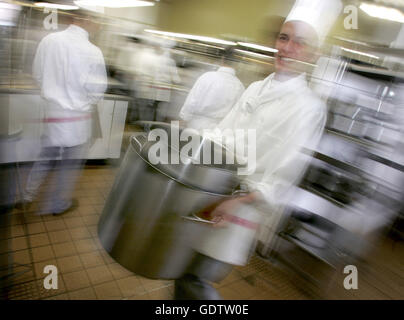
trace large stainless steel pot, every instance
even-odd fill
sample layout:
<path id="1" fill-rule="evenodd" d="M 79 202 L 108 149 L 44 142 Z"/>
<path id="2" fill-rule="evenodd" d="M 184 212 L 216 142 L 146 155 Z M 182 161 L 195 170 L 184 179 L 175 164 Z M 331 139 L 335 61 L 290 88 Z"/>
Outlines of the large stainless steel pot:
<path id="1" fill-rule="evenodd" d="M 98 233 L 101 243 L 107 252 L 119 263 L 131 271 L 146 277 L 156 279 L 175 279 L 180 277 L 189 263 L 193 256 L 194 252 L 190 246 L 192 238 L 199 229 L 197 225 L 182 218 L 188 216 L 231 196 L 231 192 L 226 194 L 212 193 L 197 189 L 170 175 L 150 163 L 141 152 L 147 141 L 132 136 L 131 142 L 124 158 L 112 189 L 105 205 L 98 227 Z M 213 182 L 220 184 L 219 179 Z"/>
<path id="2" fill-rule="evenodd" d="M 170 126 L 167 124 L 159 124 L 158 128 L 167 132 L 167 140 L 160 144 L 160 153 L 165 152 L 168 156 L 168 163 L 157 163 L 155 152 L 151 152 L 153 145 L 157 142 L 151 141 L 144 141 L 148 138 L 141 139 L 143 143 L 141 150 L 142 157 L 149 160 L 158 169 L 170 176 L 187 185 L 197 189 L 215 193 L 226 194 L 230 194 L 238 189 L 240 181 L 236 170 L 241 167 L 233 153 L 227 150 L 221 145 L 207 138 L 203 138 L 196 133 L 188 132 L 190 138 L 185 141 L 178 141 L 176 145 L 171 142 Z M 199 141 L 195 154 L 191 155 L 183 151 L 185 146 L 193 138 L 198 139 L 194 141 Z M 171 156 L 173 154 L 180 156 L 182 160 L 178 163 L 173 163 Z M 217 159 L 219 163 L 214 163 L 214 155 L 218 156 Z M 228 164 L 229 157 L 232 163 Z M 205 158 L 208 154 L 208 159 Z"/>

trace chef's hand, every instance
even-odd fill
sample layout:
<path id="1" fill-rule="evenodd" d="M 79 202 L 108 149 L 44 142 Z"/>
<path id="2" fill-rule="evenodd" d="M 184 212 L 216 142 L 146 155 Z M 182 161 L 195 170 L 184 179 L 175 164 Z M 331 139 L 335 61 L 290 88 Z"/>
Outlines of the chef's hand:
<path id="1" fill-rule="evenodd" d="M 241 205 L 253 203 L 259 199 L 259 192 L 254 192 L 248 194 L 244 196 L 240 196 L 233 199 L 229 200 L 223 202 L 214 209 L 211 213 L 212 219 L 210 220 L 216 223 L 211 225 L 214 227 L 226 227 L 227 225 L 226 219 L 226 215 L 230 215 L 238 209 Z"/>

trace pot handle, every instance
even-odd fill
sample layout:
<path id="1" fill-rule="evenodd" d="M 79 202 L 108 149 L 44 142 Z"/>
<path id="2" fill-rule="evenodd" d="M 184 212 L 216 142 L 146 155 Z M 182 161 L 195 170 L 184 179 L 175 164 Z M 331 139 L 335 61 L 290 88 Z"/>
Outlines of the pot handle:
<path id="1" fill-rule="evenodd" d="M 236 190 L 232 192 L 232 196 L 245 195 L 247 195 L 249 192 L 245 190 Z"/>
<path id="2" fill-rule="evenodd" d="M 132 136 L 133 139 L 139 146 L 140 149 L 141 151 L 144 144 L 147 140 L 146 135 L 146 133 L 142 132 L 137 132 L 139 133 L 134 133 Z M 139 139 L 140 138 L 142 139 Z M 144 141 L 141 141 L 142 140 Z"/>
<path id="3" fill-rule="evenodd" d="M 192 216 L 182 216 L 182 219 L 185 220 L 198 223 L 211 224 L 209 225 L 216 224 L 216 222 L 212 222 L 212 221 L 200 218 L 194 215 Z"/>

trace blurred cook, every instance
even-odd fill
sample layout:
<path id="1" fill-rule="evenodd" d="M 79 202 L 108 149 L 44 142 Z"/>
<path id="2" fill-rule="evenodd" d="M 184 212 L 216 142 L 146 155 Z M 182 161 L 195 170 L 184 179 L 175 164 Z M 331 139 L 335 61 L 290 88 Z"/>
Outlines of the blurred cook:
<path id="1" fill-rule="evenodd" d="M 308 86 L 306 75 L 307 66 L 316 62 L 318 49 L 342 9 L 340 0 L 297 0 L 281 29 L 276 42 L 275 72 L 262 81 L 252 83 L 246 90 L 231 111 L 217 127 L 222 130 L 251 129 L 256 130 L 256 164 L 242 183 L 250 194 L 223 202 L 211 214 L 214 220 L 219 221 L 218 225 L 229 226 L 229 222 L 247 226 L 249 221 L 234 215 L 238 208 L 245 208 L 245 204 L 265 205 L 266 209 L 263 214 L 272 214 L 280 210 L 286 202 L 287 191 L 301 178 L 309 159 L 300 153 L 301 146 L 312 147 L 316 145 L 320 138 L 326 122 L 326 105 Z M 220 281 L 232 270 L 232 261 L 223 257 L 231 257 L 228 252 L 240 250 L 231 246 L 232 242 L 221 239 L 212 247 L 215 235 L 210 231 L 207 241 L 200 241 L 194 248 L 199 253 L 183 278 L 176 281 L 176 299 L 220 299 L 219 295 L 207 281 Z"/>
<path id="2" fill-rule="evenodd" d="M 36 197 L 41 185 L 53 166 L 52 160 L 61 159 L 58 170 L 55 171 L 56 189 L 50 192 L 51 200 L 44 202 L 46 206 L 39 211 L 43 214 L 59 214 L 67 212 L 77 205 L 72 199 L 72 194 L 76 179 L 79 173 L 87 153 L 92 133 L 92 115 L 95 109 L 95 105 L 102 99 L 107 86 L 107 75 L 104 59 L 101 50 L 89 41 L 89 34 L 97 31 L 98 25 L 92 21 L 94 17 L 92 13 L 86 10 L 77 10 L 72 23 L 66 30 L 49 34 L 40 42 L 35 56 L 33 67 L 33 76 L 40 87 L 45 110 L 44 125 L 44 132 L 41 138 L 42 148 L 38 160 L 34 165 L 29 175 L 22 202 L 29 205 Z"/>
<path id="3" fill-rule="evenodd" d="M 187 126 L 198 130 L 205 129 L 211 129 L 217 126 L 220 122 L 228 113 L 241 96 L 245 89 L 241 81 L 237 78 L 235 69 L 231 67 L 231 62 L 232 52 L 230 48 L 224 51 L 222 59 L 222 66 L 216 71 L 207 72 L 198 78 L 188 95 L 184 104 L 180 112 L 180 118 L 187 122 Z"/>

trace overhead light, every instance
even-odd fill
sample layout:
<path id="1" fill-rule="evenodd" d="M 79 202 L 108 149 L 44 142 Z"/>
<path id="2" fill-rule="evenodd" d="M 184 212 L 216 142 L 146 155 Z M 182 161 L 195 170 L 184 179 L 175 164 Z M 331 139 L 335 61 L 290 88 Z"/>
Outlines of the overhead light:
<path id="1" fill-rule="evenodd" d="M 354 50 L 346 48 L 342 48 L 344 47 L 340 48 L 344 51 L 349 52 L 355 54 L 366 56 L 370 58 L 379 59 L 380 59 L 379 57 L 371 54 L 366 53 L 359 51 Z"/>
<path id="2" fill-rule="evenodd" d="M 200 41 L 204 42 L 220 44 L 225 45 L 229 45 L 233 46 L 238 45 L 234 42 L 228 41 L 220 39 L 210 37 L 202 36 L 192 35 L 177 33 L 168 32 L 155 30 L 146 29 L 145 32 L 172 37 L 177 38 L 182 38 L 192 40 Z"/>
<path id="3" fill-rule="evenodd" d="M 80 7 L 83 6 L 99 6 L 112 8 L 133 7 L 137 7 L 154 6 L 154 2 L 147 1 L 133 0 L 78 0 L 73 2 Z"/>
<path id="4" fill-rule="evenodd" d="M 11 9 L 20 10 L 20 6 L 18 5 L 13 4 L 9 3 L 0 2 L 0 8 L 3 9 Z"/>
<path id="5" fill-rule="evenodd" d="M 250 43 L 241 42 L 237 42 L 238 45 L 245 47 L 259 50 L 269 52 L 276 53 L 279 51 L 276 49 L 259 45 Z"/>
<path id="6" fill-rule="evenodd" d="M 404 23 L 404 14 L 400 11 L 398 9 L 375 5 L 372 4 L 362 3 L 359 8 L 370 16 L 378 18 L 392 21 L 397 22 Z"/>
<path id="7" fill-rule="evenodd" d="M 77 6 L 69 5 L 65 5 L 53 3 L 41 2 L 36 2 L 34 5 L 38 7 L 48 8 L 52 9 L 67 10 L 76 10 L 80 8 Z"/>

